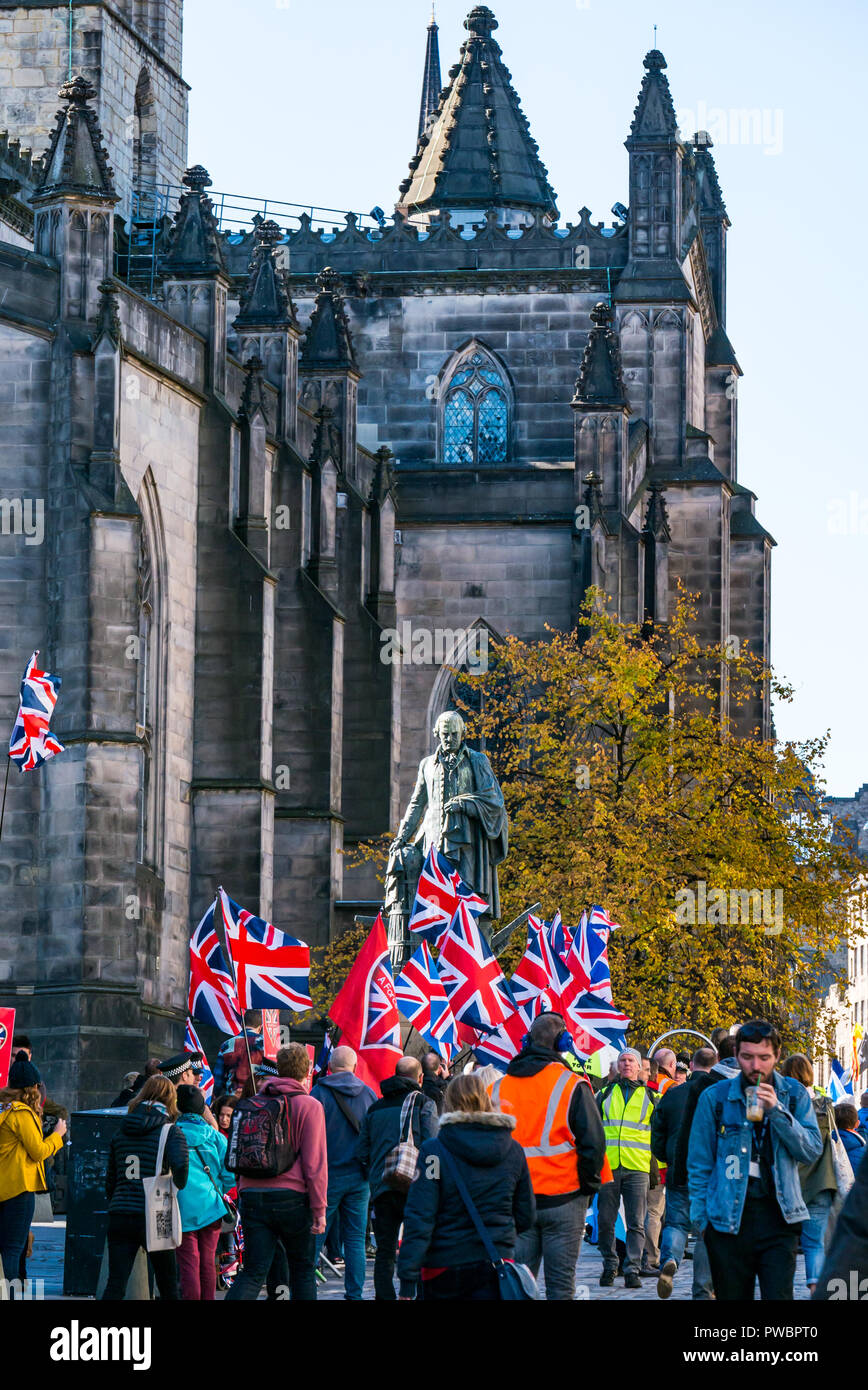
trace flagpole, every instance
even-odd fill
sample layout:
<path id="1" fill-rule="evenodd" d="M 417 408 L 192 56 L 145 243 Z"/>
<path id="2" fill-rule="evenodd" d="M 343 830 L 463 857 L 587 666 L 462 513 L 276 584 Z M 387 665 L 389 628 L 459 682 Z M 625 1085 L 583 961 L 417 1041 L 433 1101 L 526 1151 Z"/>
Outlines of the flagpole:
<path id="1" fill-rule="evenodd" d="M 223 921 L 226 952 L 232 973 L 234 986 L 241 1016 L 242 1030 L 242 1035 L 245 1045 L 249 1067 L 251 1090 L 252 1097 L 256 1095 L 256 1085 L 254 1076 L 252 1059 L 245 1019 L 246 1010 L 241 1008 L 238 993 L 237 974 L 227 929 L 221 894 L 222 888 L 218 890 L 217 900 L 220 904 L 220 910 Z"/>
<path id="2" fill-rule="evenodd" d="M 8 786 L 9 775 L 9 771 L 12 759 L 7 753 L 7 760 L 2 803 L 2 809 L 0 809 L 0 839 L 2 839 L 3 826 L 5 815 L 5 809 Z"/>

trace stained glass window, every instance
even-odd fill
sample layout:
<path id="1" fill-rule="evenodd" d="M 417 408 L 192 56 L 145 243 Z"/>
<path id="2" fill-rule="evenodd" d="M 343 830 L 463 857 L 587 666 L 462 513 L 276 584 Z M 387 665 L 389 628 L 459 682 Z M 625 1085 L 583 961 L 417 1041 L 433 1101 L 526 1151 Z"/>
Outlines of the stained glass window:
<path id="1" fill-rule="evenodd" d="M 444 405 L 444 462 L 448 464 L 496 464 L 506 462 L 508 437 L 508 399 L 506 386 L 502 377 L 483 353 L 476 350 L 450 379 Z"/>

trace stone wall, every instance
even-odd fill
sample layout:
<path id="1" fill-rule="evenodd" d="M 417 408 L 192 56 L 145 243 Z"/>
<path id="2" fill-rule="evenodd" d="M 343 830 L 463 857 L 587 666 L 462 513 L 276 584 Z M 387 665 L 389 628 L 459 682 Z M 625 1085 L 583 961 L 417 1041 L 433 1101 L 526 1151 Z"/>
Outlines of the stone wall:
<path id="1" fill-rule="evenodd" d="M 152 170 L 158 180 L 178 185 L 187 160 L 187 88 L 178 70 L 124 20 L 119 10 L 106 3 L 75 4 L 73 11 L 72 72 L 84 74 L 98 90 L 95 104 L 120 200 L 119 213 L 127 215 L 135 171 L 136 140 L 142 137 L 136 122 L 136 92 L 144 68 L 148 71 L 152 104 L 144 119 L 153 138 Z M 68 7 L 63 4 L 13 4 L 0 0 L 0 130 L 6 128 L 37 156 L 45 152 L 60 104 L 56 93 L 69 75 Z M 166 50 L 180 61 L 180 21 L 178 17 L 178 40 Z"/>

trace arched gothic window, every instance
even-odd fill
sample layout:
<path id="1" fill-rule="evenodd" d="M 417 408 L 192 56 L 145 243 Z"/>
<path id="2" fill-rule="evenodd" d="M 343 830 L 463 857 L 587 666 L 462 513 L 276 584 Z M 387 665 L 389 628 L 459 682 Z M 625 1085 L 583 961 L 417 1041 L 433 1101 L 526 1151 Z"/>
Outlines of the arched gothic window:
<path id="1" fill-rule="evenodd" d="M 510 395 L 505 375 L 491 356 L 474 343 L 458 360 L 447 380 L 443 398 L 443 462 L 455 465 L 498 464 L 507 462 L 510 415 Z"/>

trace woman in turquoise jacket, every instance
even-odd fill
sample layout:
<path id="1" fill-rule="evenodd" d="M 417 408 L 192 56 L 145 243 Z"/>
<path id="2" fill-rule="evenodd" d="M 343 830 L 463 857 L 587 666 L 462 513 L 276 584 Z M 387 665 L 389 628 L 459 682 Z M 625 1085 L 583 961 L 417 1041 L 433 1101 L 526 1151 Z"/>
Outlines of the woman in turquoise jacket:
<path id="1" fill-rule="evenodd" d="M 222 1134 L 204 1118 L 205 1100 L 202 1091 L 194 1085 L 181 1085 L 177 1087 L 178 1125 L 186 1140 L 189 1153 L 188 1183 L 178 1194 L 182 1222 L 183 1238 L 177 1254 L 182 1299 L 192 1301 L 213 1301 L 215 1297 L 216 1273 L 215 1259 L 221 1221 L 227 1213 L 222 1194 L 235 1185 L 236 1179 L 225 1168 L 227 1144 Z"/>

